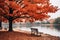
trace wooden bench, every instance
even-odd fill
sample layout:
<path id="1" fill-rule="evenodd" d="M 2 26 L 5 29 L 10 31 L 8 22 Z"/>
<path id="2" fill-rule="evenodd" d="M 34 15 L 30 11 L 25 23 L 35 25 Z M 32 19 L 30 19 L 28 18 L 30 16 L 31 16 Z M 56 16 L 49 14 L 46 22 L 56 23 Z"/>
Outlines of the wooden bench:
<path id="1" fill-rule="evenodd" d="M 40 36 L 42 35 L 39 33 L 37 28 L 31 28 L 31 35 Z"/>

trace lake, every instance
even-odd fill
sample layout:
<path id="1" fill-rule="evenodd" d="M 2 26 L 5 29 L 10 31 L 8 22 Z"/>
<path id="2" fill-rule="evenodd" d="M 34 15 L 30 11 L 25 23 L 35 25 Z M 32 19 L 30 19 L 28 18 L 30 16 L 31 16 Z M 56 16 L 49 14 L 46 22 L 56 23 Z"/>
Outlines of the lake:
<path id="1" fill-rule="evenodd" d="M 43 25 L 39 24 L 32 24 L 34 25 L 30 24 L 13 24 L 13 29 L 20 30 L 32 31 L 31 30 L 31 28 L 37 28 L 39 32 L 44 32 L 42 33 L 49 34 L 55 36 L 59 36 L 60 38 L 60 30 L 58 30 L 49 24 L 50 25 L 46 26 L 47 24 L 44 25 L 43 23 Z M 3 23 L 2 26 L 4 28 L 8 28 L 9 24 L 8 26 L 8 22 L 7 24 Z"/>

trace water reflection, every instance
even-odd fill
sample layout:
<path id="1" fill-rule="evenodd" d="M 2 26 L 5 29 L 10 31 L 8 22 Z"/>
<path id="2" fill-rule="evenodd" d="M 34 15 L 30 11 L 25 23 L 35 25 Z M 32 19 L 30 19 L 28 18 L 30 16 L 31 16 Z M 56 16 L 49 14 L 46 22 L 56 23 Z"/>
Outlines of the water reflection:
<path id="1" fill-rule="evenodd" d="M 60 24 L 54 24 L 54 26 L 53 24 L 54 28 L 60 31 Z"/>
<path id="2" fill-rule="evenodd" d="M 56 29 L 53 27 L 54 28 L 48 27 L 37 26 L 33 27 L 35 26 L 31 26 L 34 28 L 37 28 L 39 32 L 44 32 L 42 33 L 49 34 L 55 36 L 59 36 L 60 38 L 60 31 Z M 28 27 L 22 27 L 19 29 L 24 30 L 31 31 L 30 28 L 32 27 L 26 28 Z"/>
<path id="3" fill-rule="evenodd" d="M 34 27 L 32 28 L 37 28 L 39 32 L 41 32 L 55 36 L 59 36 L 60 38 L 60 25 L 54 24 L 30 24 L 32 23 L 26 24 L 27 23 L 23 24 L 17 23 L 19 24 L 15 23 L 17 24 L 13 24 L 13 29 L 20 30 L 32 31 L 31 30 L 30 28 Z M 2 27 L 9 29 L 7 28 L 9 27 L 8 23 L 2 23 Z"/>

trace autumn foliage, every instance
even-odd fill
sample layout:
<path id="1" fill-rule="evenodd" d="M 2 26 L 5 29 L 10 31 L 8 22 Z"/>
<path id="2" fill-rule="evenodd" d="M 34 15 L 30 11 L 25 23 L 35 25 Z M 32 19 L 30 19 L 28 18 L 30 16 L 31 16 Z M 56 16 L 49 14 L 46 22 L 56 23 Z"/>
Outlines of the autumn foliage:
<path id="1" fill-rule="evenodd" d="M 52 12 L 53 13 L 57 11 L 58 9 L 55 5 L 55 7 L 49 3 L 49 0 L 0 0 L 0 16 L 2 17 L 3 15 L 4 18 L 1 18 L 4 19 L 5 18 L 8 19 L 7 17 L 13 17 L 13 19 L 18 18 L 22 19 L 20 18 L 24 19 L 28 19 L 32 22 L 35 20 L 42 20 L 46 19 L 50 17 L 48 14 L 50 12 L 51 13 Z M 13 11 L 12 13 L 9 12 L 10 8 L 9 10 L 10 7 Z M 21 20 L 20 19 L 20 21 L 21 21 Z"/>

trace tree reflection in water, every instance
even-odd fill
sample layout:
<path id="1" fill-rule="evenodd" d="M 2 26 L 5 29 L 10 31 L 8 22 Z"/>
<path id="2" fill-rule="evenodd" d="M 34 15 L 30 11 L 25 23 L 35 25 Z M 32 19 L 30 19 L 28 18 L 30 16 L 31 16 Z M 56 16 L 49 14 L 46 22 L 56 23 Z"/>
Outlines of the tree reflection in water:
<path id="1" fill-rule="evenodd" d="M 60 24 L 54 24 L 54 26 L 53 24 L 54 28 L 60 31 Z"/>

